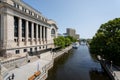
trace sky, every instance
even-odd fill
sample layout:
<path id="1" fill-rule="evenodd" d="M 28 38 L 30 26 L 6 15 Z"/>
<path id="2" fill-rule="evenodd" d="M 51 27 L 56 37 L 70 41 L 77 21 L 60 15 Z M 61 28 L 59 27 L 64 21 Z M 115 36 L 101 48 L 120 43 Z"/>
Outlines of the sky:
<path id="1" fill-rule="evenodd" d="M 80 38 L 92 38 L 95 34 L 99 28 L 101 24 L 103 24 L 109 21 L 109 20 L 113 20 L 115 18 L 119 18 L 120 16 L 120 0 L 22 0 L 34 8 L 42 13 L 42 15 L 49 19 L 53 19 L 57 24 L 59 29 L 58 30 L 59 34 L 60 32 L 61 34 L 66 32 L 66 28 L 72 28 L 76 30 L 76 33 L 80 35 Z"/>

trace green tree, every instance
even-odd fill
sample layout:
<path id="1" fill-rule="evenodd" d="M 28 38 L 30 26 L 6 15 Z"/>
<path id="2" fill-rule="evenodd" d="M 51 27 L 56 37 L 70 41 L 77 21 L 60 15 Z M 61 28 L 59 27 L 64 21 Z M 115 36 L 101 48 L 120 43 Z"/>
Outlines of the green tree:
<path id="1" fill-rule="evenodd" d="M 67 46 L 69 46 L 72 42 L 76 42 L 77 40 L 70 36 L 62 37 L 64 36 L 59 36 L 59 37 L 54 39 L 54 45 L 59 47 L 64 48 Z"/>
<path id="2" fill-rule="evenodd" d="M 78 40 L 74 38 L 75 37 L 69 36 L 65 36 L 71 40 L 71 42 L 76 42 Z"/>
<path id="3" fill-rule="evenodd" d="M 72 42 L 71 41 L 67 36 L 65 39 L 65 46 L 69 46 Z"/>
<path id="4" fill-rule="evenodd" d="M 65 38 L 63 36 L 59 36 L 59 37 L 54 39 L 54 45 L 59 46 L 57 47 L 65 48 Z"/>
<path id="5" fill-rule="evenodd" d="M 119 63 L 120 59 L 120 18 L 116 18 L 116 19 L 108 21 L 107 23 L 101 25 L 97 32 L 93 38 L 90 44 L 90 50 L 92 53 L 104 55 L 104 57 L 110 60 L 113 60 L 115 64 L 116 63 Z"/>

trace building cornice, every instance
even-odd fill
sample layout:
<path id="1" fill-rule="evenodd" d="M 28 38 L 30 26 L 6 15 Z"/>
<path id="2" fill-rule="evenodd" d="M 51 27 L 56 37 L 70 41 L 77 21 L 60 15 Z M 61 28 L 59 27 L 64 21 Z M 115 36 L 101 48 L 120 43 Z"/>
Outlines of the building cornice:
<path id="1" fill-rule="evenodd" d="M 12 9 L 12 10 L 22 14 L 36 20 L 39 22 L 43 23 L 49 26 L 50 26 L 50 24 L 41 20 L 36 18 L 36 17 L 30 15 L 30 14 L 23 12 L 23 11 L 16 8 L 15 7 L 4 2 L 0 3 L 2 4 L 2 7 L 4 7 Z"/>
<path id="2" fill-rule="evenodd" d="M 21 5 L 26 8 L 31 10 L 32 11 L 36 13 L 42 17 L 46 19 L 48 19 L 46 17 L 42 15 L 42 13 L 28 4 L 26 3 L 22 0 L 18 1 L 19 0 L 11 0 L 14 2 L 19 3 L 17 4 Z"/>

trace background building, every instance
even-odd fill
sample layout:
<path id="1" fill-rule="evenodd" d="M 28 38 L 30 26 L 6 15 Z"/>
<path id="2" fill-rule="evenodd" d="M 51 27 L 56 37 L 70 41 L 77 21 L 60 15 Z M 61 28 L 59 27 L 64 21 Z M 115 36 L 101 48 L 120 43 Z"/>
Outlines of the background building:
<path id="1" fill-rule="evenodd" d="M 79 40 L 80 39 L 80 35 L 78 34 L 77 33 L 75 37 L 77 37 L 75 38 Z"/>
<path id="2" fill-rule="evenodd" d="M 54 47 L 53 40 L 53 38 L 57 37 L 57 27 L 56 22 L 50 19 L 45 18 L 41 13 L 30 6 L 22 1 L 23 0 L 0 0 L 0 55 L 3 56 L 17 55 L 21 53 L 22 54 L 29 53 L 31 54 L 35 52 L 48 49 L 52 47 Z"/>
<path id="3" fill-rule="evenodd" d="M 75 29 L 69 28 L 67 28 L 66 31 L 68 36 L 70 36 L 75 37 L 75 33 L 76 33 Z"/>
<path id="4" fill-rule="evenodd" d="M 80 38 L 79 34 L 76 34 L 76 30 L 71 28 L 67 28 L 66 31 L 67 32 L 63 34 L 70 36 L 71 36 L 79 40 Z"/>

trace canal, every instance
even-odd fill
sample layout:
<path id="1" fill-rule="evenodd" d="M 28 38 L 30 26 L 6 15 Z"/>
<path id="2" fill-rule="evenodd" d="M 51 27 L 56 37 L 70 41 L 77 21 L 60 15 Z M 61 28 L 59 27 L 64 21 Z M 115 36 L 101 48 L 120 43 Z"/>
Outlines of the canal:
<path id="1" fill-rule="evenodd" d="M 55 60 L 54 66 L 50 71 L 49 69 L 48 78 L 45 80 L 109 80 L 109 79 L 102 69 L 101 68 L 100 64 L 94 59 L 92 57 L 87 46 L 85 44 L 81 44 L 78 48 L 79 49 L 73 49 L 67 54 L 65 54 L 61 57 Z"/>

